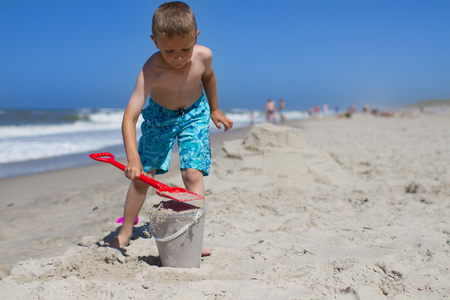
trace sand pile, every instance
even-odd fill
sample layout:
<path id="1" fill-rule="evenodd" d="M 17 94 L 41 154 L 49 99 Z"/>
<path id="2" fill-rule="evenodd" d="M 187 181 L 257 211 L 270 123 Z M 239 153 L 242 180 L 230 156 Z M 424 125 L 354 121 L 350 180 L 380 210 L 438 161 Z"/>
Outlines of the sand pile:
<path id="1" fill-rule="evenodd" d="M 242 140 L 237 140 L 224 143 L 223 149 L 228 156 L 217 164 L 217 176 L 225 180 L 243 182 L 250 177 L 257 177 L 259 185 L 274 182 L 285 185 L 292 184 L 304 188 L 313 188 L 318 184 L 323 184 L 335 186 L 346 186 L 349 182 L 348 176 L 330 155 L 323 151 L 309 147 L 302 134 L 302 130 L 290 127 L 276 126 L 269 123 L 262 123 L 254 126 L 248 136 Z"/>

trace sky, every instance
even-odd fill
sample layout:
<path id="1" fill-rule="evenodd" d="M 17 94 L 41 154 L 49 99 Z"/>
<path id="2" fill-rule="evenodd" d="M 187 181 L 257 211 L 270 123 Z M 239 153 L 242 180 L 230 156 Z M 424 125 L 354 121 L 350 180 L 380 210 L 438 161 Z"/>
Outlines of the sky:
<path id="1" fill-rule="evenodd" d="M 285 100 L 287 110 L 303 110 L 326 103 L 331 107 L 345 108 L 355 104 L 358 109 L 365 104 L 378 108 L 393 108 L 429 99 L 450 99 L 450 0 L 275 0 L 271 1 L 215 0 L 186 1 L 195 13 L 199 31 L 198 44 L 209 47 L 213 53 L 213 67 L 217 79 L 219 106 L 222 110 L 239 109 L 263 110 L 268 98 Z M 166 1 L 122 1 L 0 0 L 0 108 L 125 108 L 143 64 L 157 50 L 150 37 L 152 16 L 157 7 Z"/>

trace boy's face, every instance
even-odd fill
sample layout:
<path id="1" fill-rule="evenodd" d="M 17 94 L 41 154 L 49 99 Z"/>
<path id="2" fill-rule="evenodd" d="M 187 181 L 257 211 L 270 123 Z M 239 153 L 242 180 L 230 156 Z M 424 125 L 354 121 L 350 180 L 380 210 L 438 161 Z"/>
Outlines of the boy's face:
<path id="1" fill-rule="evenodd" d="M 177 36 L 170 38 L 163 35 L 151 36 L 152 40 L 154 41 L 155 45 L 160 51 L 163 58 L 171 67 L 179 69 L 183 67 L 190 62 L 194 47 L 196 43 L 199 32 L 198 31 L 183 37 Z"/>

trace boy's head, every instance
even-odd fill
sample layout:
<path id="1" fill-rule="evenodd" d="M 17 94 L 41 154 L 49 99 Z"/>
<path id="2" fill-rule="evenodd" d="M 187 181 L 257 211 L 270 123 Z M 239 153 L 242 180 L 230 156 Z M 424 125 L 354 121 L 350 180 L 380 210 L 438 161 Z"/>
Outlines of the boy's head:
<path id="1" fill-rule="evenodd" d="M 196 43 L 199 32 L 197 29 L 195 18 L 193 13 L 189 6 L 182 2 L 169 2 L 160 6 L 154 13 L 152 24 L 152 31 L 153 35 L 151 37 L 167 64 L 174 68 L 181 68 L 188 64 L 192 56 L 194 47 Z"/>
<path id="2" fill-rule="evenodd" d="M 181 37 L 185 37 L 191 34 L 194 34 L 198 31 L 194 14 L 188 5 L 182 2 L 169 2 L 162 4 L 155 12 L 152 21 L 152 33 L 154 37 L 157 37 L 163 35 L 168 38 L 172 38 L 176 36 Z"/>

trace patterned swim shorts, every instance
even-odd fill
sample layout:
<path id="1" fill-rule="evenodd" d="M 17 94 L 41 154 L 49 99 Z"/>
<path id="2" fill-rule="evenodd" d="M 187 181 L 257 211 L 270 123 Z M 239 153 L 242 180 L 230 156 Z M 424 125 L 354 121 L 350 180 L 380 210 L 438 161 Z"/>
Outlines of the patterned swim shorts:
<path id="1" fill-rule="evenodd" d="M 180 169 L 194 168 L 202 171 L 204 176 L 208 175 L 210 170 L 211 158 L 209 135 L 210 111 L 209 105 L 203 93 L 200 98 L 192 105 L 186 109 L 174 110 L 170 110 L 149 99 L 149 105 L 141 112 L 144 120 L 141 126 L 142 135 L 139 141 L 138 150 L 145 173 L 155 169 L 157 174 L 162 174 L 168 171 L 171 160 L 174 143 L 176 138 L 178 142 L 180 161 Z"/>

